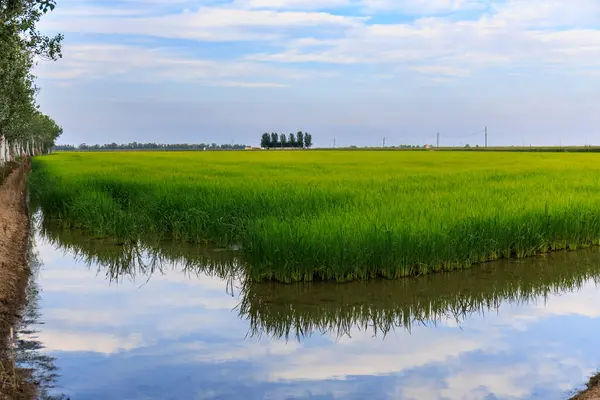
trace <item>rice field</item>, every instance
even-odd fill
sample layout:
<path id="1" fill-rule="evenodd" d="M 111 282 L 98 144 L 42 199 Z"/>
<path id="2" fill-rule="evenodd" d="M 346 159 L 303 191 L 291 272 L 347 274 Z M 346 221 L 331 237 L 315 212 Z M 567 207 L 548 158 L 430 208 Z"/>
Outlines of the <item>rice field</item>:
<path id="1" fill-rule="evenodd" d="M 552 250 L 573 249 L 600 244 L 600 155 L 592 153 L 557 153 L 394 151 L 263 151 L 237 152 L 62 153 L 34 158 L 30 188 L 46 215 L 73 227 L 85 228 L 98 236 L 109 236 L 122 241 L 150 237 L 192 242 L 213 242 L 219 246 L 240 246 L 252 281 L 364 280 L 377 277 L 390 278 L 470 267 L 475 263 L 509 257 L 525 257 Z"/>

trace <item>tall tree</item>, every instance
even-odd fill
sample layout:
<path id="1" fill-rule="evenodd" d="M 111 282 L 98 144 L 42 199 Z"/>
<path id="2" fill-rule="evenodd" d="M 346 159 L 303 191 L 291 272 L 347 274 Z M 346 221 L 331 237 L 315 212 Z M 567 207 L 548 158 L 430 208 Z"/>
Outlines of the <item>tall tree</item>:
<path id="1" fill-rule="evenodd" d="M 287 147 L 288 145 L 286 137 L 286 135 L 282 133 L 281 135 L 280 133 L 280 141 L 279 145 L 282 147 Z"/>
<path id="2" fill-rule="evenodd" d="M 298 131 L 296 135 L 297 136 L 296 141 L 297 146 L 301 148 L 305 147 L 304 146 L 304 135 L 302 131 Z"/>
<path id="3" fill-rule="evenodd" d="M 288 138 L 289 136 L 288 142 L 288 146 L 294 148 L 296 147 L 296 143 L 295 136 L 293 133 L 289 133 Z"/>
<path id="4" fill-rule="evenodd" d="M 261 147 L 266 148 L 270 148 L 271 146 L 271 138 L 269 134 L 270 133 L 263 133 L 262 137 L 261 138 Z"/>
<path id="5" fill-rule="evenodd" d="M 271 147 L 275 147 L 279 146 L 278 140 L 279 142 L 279 137 L 277 133 L 271 133 L 271 143 L 270 141 Z"/>
<path id="6" fill-rule="evenodd" d="M 312 146 L 312 135 L 308 133 L 305 133 L 304 136 L 304 144 L 306 148 L 311 148 Z"/>
<path id="7" fill-rule="evenodd" d="M 35 58 L 39 57 L 43 59 L 56 60 L 61 57 L 61 47 L 62 35 L 51 37 L 44 36 L 37 31 L 36 24 L 45 13 L 55 8 L 55 0 L 0 0 L 0 163 L 23 154 L 34 154 L 48 149 L 62 132 L 61 128 L 50 118 L 40 113 L 34 99 L 39 89 L 34 84 L 35 78 L 32 73 Z"/>

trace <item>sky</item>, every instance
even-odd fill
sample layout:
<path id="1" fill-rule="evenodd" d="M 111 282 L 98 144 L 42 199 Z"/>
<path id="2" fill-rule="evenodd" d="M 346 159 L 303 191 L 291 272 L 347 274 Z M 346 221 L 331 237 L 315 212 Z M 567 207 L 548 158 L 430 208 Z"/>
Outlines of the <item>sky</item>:
<path id="1" fill-rule="evenodd" d="M 171 143 L 241 143 L 258 146 L 262 132 L 310 132 L 317 147 L 359 145 L 363 146 L 390 145 L 435 143 L 439 131 L 441 146 L 484 145 L 484 127 L 488 127 L 489 145 L 547 145 L 600 144 L 600 114 L 597 110 L 597 95 L 600 91 L 600 1 L 591 0 L 59 0 L 55 11 L 44 17 L 39 26 L 44 33 L 64 33 L 63 58 L 57 62 L 41 61 L 35 70 L 41 90 L 37 101 L 65 130 L 58 143 L 78 144 L 144 142 Z"/>

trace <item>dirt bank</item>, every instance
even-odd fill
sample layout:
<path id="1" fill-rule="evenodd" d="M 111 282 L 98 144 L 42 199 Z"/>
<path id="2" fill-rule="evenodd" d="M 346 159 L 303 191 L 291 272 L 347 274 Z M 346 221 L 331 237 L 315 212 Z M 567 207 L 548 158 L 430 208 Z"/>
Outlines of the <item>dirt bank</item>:
<path id="1" fill-rule="evenodd" d="M 31 386 L 25 383 L 26 372 L 22 370 L 17 370 L 16 378 L 13 374 L 10 347 L 10 328 L 18 322 L 26 299 L 26 289 L 28 281 L 27 248 L 29 229 L 29 220 L 26 202 L 26 188 L 29 163 L 14 166 L 13 170 L 7 175 L 0 186 L 0 399 L 26 399 L 31 398 L 35 395 Z"/>
<path id="2" fill-rule="evenodd" d="M 570 400 L 596 400 L 600 399 L 600 373 L 590 378 L 587 384 L 587 389 L 573 396 Z"/>

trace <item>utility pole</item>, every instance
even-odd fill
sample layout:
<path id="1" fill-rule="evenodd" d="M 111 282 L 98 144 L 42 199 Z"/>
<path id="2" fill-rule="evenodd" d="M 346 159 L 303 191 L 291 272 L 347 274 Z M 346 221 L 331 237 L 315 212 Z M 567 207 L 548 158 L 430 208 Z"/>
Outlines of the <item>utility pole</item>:
<path id="1" fill-rule="evenodd" d="M 383 138 L 383 146 L 385 149 L 385 142 L 386 138 L 384 136 Z"/>
<path id="2" fill-rule="evenodd" d="M 487 125 L 485 128 L 485 146 L 487 149 L 488 145 L 488 136 Z"/>
<path id="3" fill-rule="evenodd" d="M 439 143 L 440 135 L 438 131 L 437 136 L 436 148 L 439 148 Z"/>

